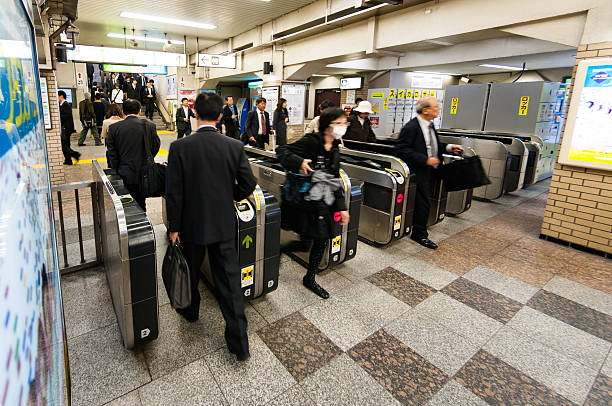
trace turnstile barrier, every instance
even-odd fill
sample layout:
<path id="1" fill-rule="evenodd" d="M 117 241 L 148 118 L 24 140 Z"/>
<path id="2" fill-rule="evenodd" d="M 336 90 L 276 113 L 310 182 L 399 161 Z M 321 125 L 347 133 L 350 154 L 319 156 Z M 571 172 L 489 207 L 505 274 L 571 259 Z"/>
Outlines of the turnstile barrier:
<path id="1" fill-rule="evenodd" d="M 234 203 L 236 218 L 236 244 L 239 263 L 241 271 L 241 288 L 245 299 L 249 300 L 257 298 L 277 289 L 280 264 L 280 206 L 274 195 L 257 185 L 251 196 L 239 202 Z M 214 289 L 214 285 L 207 252 L 201 268 L 201 272 L 205 282 Z M 165 199 L 162 199 L 162 212 L 164 224 L 167 226 Z"/>
<path id="2" fill-rule="evenodd" d="M 158 315 L 156 242 L 153 228 L 145 213 L 130 195 L 119 176 L 111 169 L 103 170 L 98 162 L 93 160 L 93 176 L 97 186 L 101 217 L 100 222 L 102 229 L 102 249 L 107 280 L 122 339 L 123 345 L 129 349 L 158 338 L 159 328 Z"/>
<path id="3" fill-rule="evenodd" d="M 401 238 L 411 232 L 413 223 L 414 205 L 416 193 L 416 183 L 406 164 L 396 157 L 365 151 L 359 151 L 346 148 L 340 148 L 342 169 L 352 178 L 359 179 L 364 182 L 362 189 L 363 195 L 363 203 L 360 214 L 359 237 L 368 242 L 379 245 L 384 245 Z"/>
<path id="4" fill-rule="evenodd" d="M 342 168 L 340 174 L 344 186 L 346 203 L 351 219 L 348 225 L 340 225 L 340 213 L 334 214 L 334 222 L 332 226 L 332 237 L 329 242 L 319 269 L 324 270 L 354 258 L 357 251 L 357 243 L 362 197 L 361 182 L 349 177 Z M 285 181 L 285 170 L 277 160 L 275 152 L 258 149 L 245 145 L 245 149 L 253 172 L 258 179 L 260 185 L 274 195 L 278 201 L 281 201 L 280 187 Z M 296 252 L 289 254 L 298 262 L 307 268 L 309 251 L 305 252 Z M 286 243 L 300 238 L 296 233 L 281 229 L 281 243 Z"/>

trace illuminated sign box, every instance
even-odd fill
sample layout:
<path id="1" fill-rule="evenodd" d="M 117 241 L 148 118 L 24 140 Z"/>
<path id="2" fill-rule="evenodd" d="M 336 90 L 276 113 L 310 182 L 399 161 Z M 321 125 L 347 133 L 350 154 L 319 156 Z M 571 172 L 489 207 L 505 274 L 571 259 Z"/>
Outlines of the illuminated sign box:
<path id="1" fill-rule="evenodd" d="M 207 54 L 199 53 L 197 59 L 198 63 L 198 67 L 226 68 L 232 69 L 236 69 L 236 59 L 235 55 L 219 55 Z"/>
<path id="2" fill-rule="evenodd" d="M 578 66 L 566 126 L 559 158 L 559 163 L 575 166 L 612 171 L 612 58 L 600 58 L 581 61 Z"/>
<path id="3" fill-rule="evenodd" d="M 349 78 L 342 78 L 340 82 L 340 89 L 346 90 L 353 89 L 361 89 L 363 85 L 363 78 L 361 77 L 353 77 Z"/>
<path id="4" fill-rule="evenodd" d="M 181 67 L 186 67 L 186 56 L 183 54 L 130 49 L 77 45 L 74 50 L 68 50 L 67 55 L 70 60 L 82 62 L 93 62 L 115 64 L 140 65 L 157 65 Z"/>
<path id="5" fill-rule="evenodd" d="M 253 82 L 248 82 L 248 88 L 259 88 L 263 87 L 263 81 L 251 81 Z"/>
<path id="6" fill-rule="evenodd" d="M 107 72 L 135 73 L 148 74 L 167 74 L 167 66 L 138 66 L 128 65 L 108 64 L 104 64 L 104 71 Z"/>

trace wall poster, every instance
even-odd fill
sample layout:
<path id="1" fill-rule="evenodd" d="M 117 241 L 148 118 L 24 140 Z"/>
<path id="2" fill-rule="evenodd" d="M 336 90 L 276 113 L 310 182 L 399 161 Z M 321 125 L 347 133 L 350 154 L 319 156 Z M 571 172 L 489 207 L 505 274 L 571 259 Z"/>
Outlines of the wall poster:
<path id="1" fill-rule="evenodd" d="M 289 114 L 289 125 L 300 125 L 304 123 L 306 95 L 306 86 L 302 84 L 287 84 L 282 86 L 282 97 L 287 100 L 287 107 Z"/>
<path id="2" fill-rule="evenodd" d="M 277 105 L 279 98 L 279 87 L 262 87 L 261 90 L 261 97 L 265 98 L 267 102 L 265 110 L 271 115 L 270 119 L 272 120 L 272 115 Z"/>
<path id="3" fill-rule="evenodd" d="M 42 105 L 41 104 L 43 114 L 45 129 L 51 129 L 52 127 L 50 111 L 48 92 L 47 81 L 45 77 L 40 77 L 40 85 Z"/>
<path id="4" fill-rule="evenodd" d="M 48 166 L 46 142 L 33 26 L 21 0 L 4 0 L 0 12 L 0 290 L 2 297 L 0 304 L 0 357 L 3 361 L 0 370 L 0 402 L 5 405 L 48 404 L 58 405 L 67 403 L 65 337 L 58 264 Z"/>
<path id="5" fill-rule="evenodd" d="M 576 81 L 571 98 L 566 127 L 559 158 L 560 163 L 570 165 L 612 171 L 612 137 L 609 132 L 612 127 L 612 58 L 585 59 L 579 63 L 576 75 Z"/>
<path id="6" fill-rule="evenodd" d="M 166 77 L 167 88 L 166 99 L 170 100 L 178 98 L 177 97 L 177 80 L 176 75 L 170 75 Z"/>

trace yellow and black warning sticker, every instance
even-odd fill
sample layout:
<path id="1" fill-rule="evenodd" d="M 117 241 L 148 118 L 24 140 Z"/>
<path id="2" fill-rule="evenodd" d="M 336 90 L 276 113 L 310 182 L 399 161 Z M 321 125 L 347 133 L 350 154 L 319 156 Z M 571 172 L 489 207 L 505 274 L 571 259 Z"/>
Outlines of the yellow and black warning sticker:
<path id="1" fill-rule="evenodd" d="M 412 89 L 407 89 L 406 94 L 406 99 L 412 99 L 413 93 Z"/>
<path id="2" fill-rule="evenodd" d="M 421 94 L 422 97 L 426 97 L 428 96 L 428 92 L 427 90 L 423 90 Z"/>
<path id="3" fill-rule="evenodd" d="M 398 91 L 397 98 L 400 99 L 404 99 L 405 97 L 406 90 L 404 89 L 398 89 Z"/>
<path id="4" fill-rule="evenodd" d="M 528 114 L 528 110 L 530 98 L 529 96 L 525 96 L 521 97 L 519 109 L 519 115 L 521 116 L 525 116 Z"/>
<path id="5" fill-rule="evenodd" d="M 389 99 L 395 99 L 396 97 L 396 89 L 390 89 L 389 92 Z"/>
<path id="6" fill-rule="evenodd" d="M 459 99 L 457 98 L 452 98 L 451 102 L 450 113 L 454 115 L 457 114 Z"/>
<path id="7" fill-rule="evenodd" d="M 394 231 L 396 231 L 400 229 L 401 227 L 401 215 L 394 217 Z"/>
<path id="8" fill-rule="evenodd" d="M 415 90 L 414 93 L 414 99 L 419 99 L 420 97 L 420 92 L 419 90 Z"/>
<path id="9" fill-rule="evenodd" d="M 241 269 L 241 273 L 242 277 L 241 278 L 241 287 L 244 288 L 253 285 L 253 283 L 254 265 L 252 265 Z"/>
<path id="10" fill-rule="evenodd" d="M 332 239 L 331 249 L 331 253 L 334 254 L 340 252 L 341 242 L 341 236 L 337 236 Z"/>
<path id="11" fill-rule="evenodd" d="M 432 97 L 436 97 L 436 92 L 432 90 L 430 90 L 429 95 Z"/>

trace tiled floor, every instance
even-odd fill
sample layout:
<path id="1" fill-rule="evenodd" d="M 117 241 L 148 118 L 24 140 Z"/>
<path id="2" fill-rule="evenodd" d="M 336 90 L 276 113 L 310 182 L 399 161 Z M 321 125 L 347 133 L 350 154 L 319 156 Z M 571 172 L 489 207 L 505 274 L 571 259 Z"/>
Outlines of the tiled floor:
<path id="1" fill-rule="evenodd" d="M 283 256 L 278 290 L 246 305 L 252 358 L 247 363 L 237 363 L 224 344 L 222 318 L 212 295 L 204 287 L 199 322 L 188 324 L 170 308 L 165 292 L 160 287 L 160 338 L 133 353 L 122 348 L 103 271 L 90 270 L 63 277 L 63 286 L 74 405 L 110 404 L 115 405 L 454 405 L 612 405 L 612 261 L 537 239 L 545 205 L 546 182 L 491 203 L 474 202 L 471 211 L 432 227 L 432 236 L 443 238 L 437 251 L 425 250 L 406 239 L 386 248 L 375 248 L 359 242 L 357 258 L 320 275 L 319 282 L 331 292 L 331 299 L 321 300 L 299 284 L 305 269 Z M 163 225 L 156 225 L 160 261 L 165 249 Z"/>

